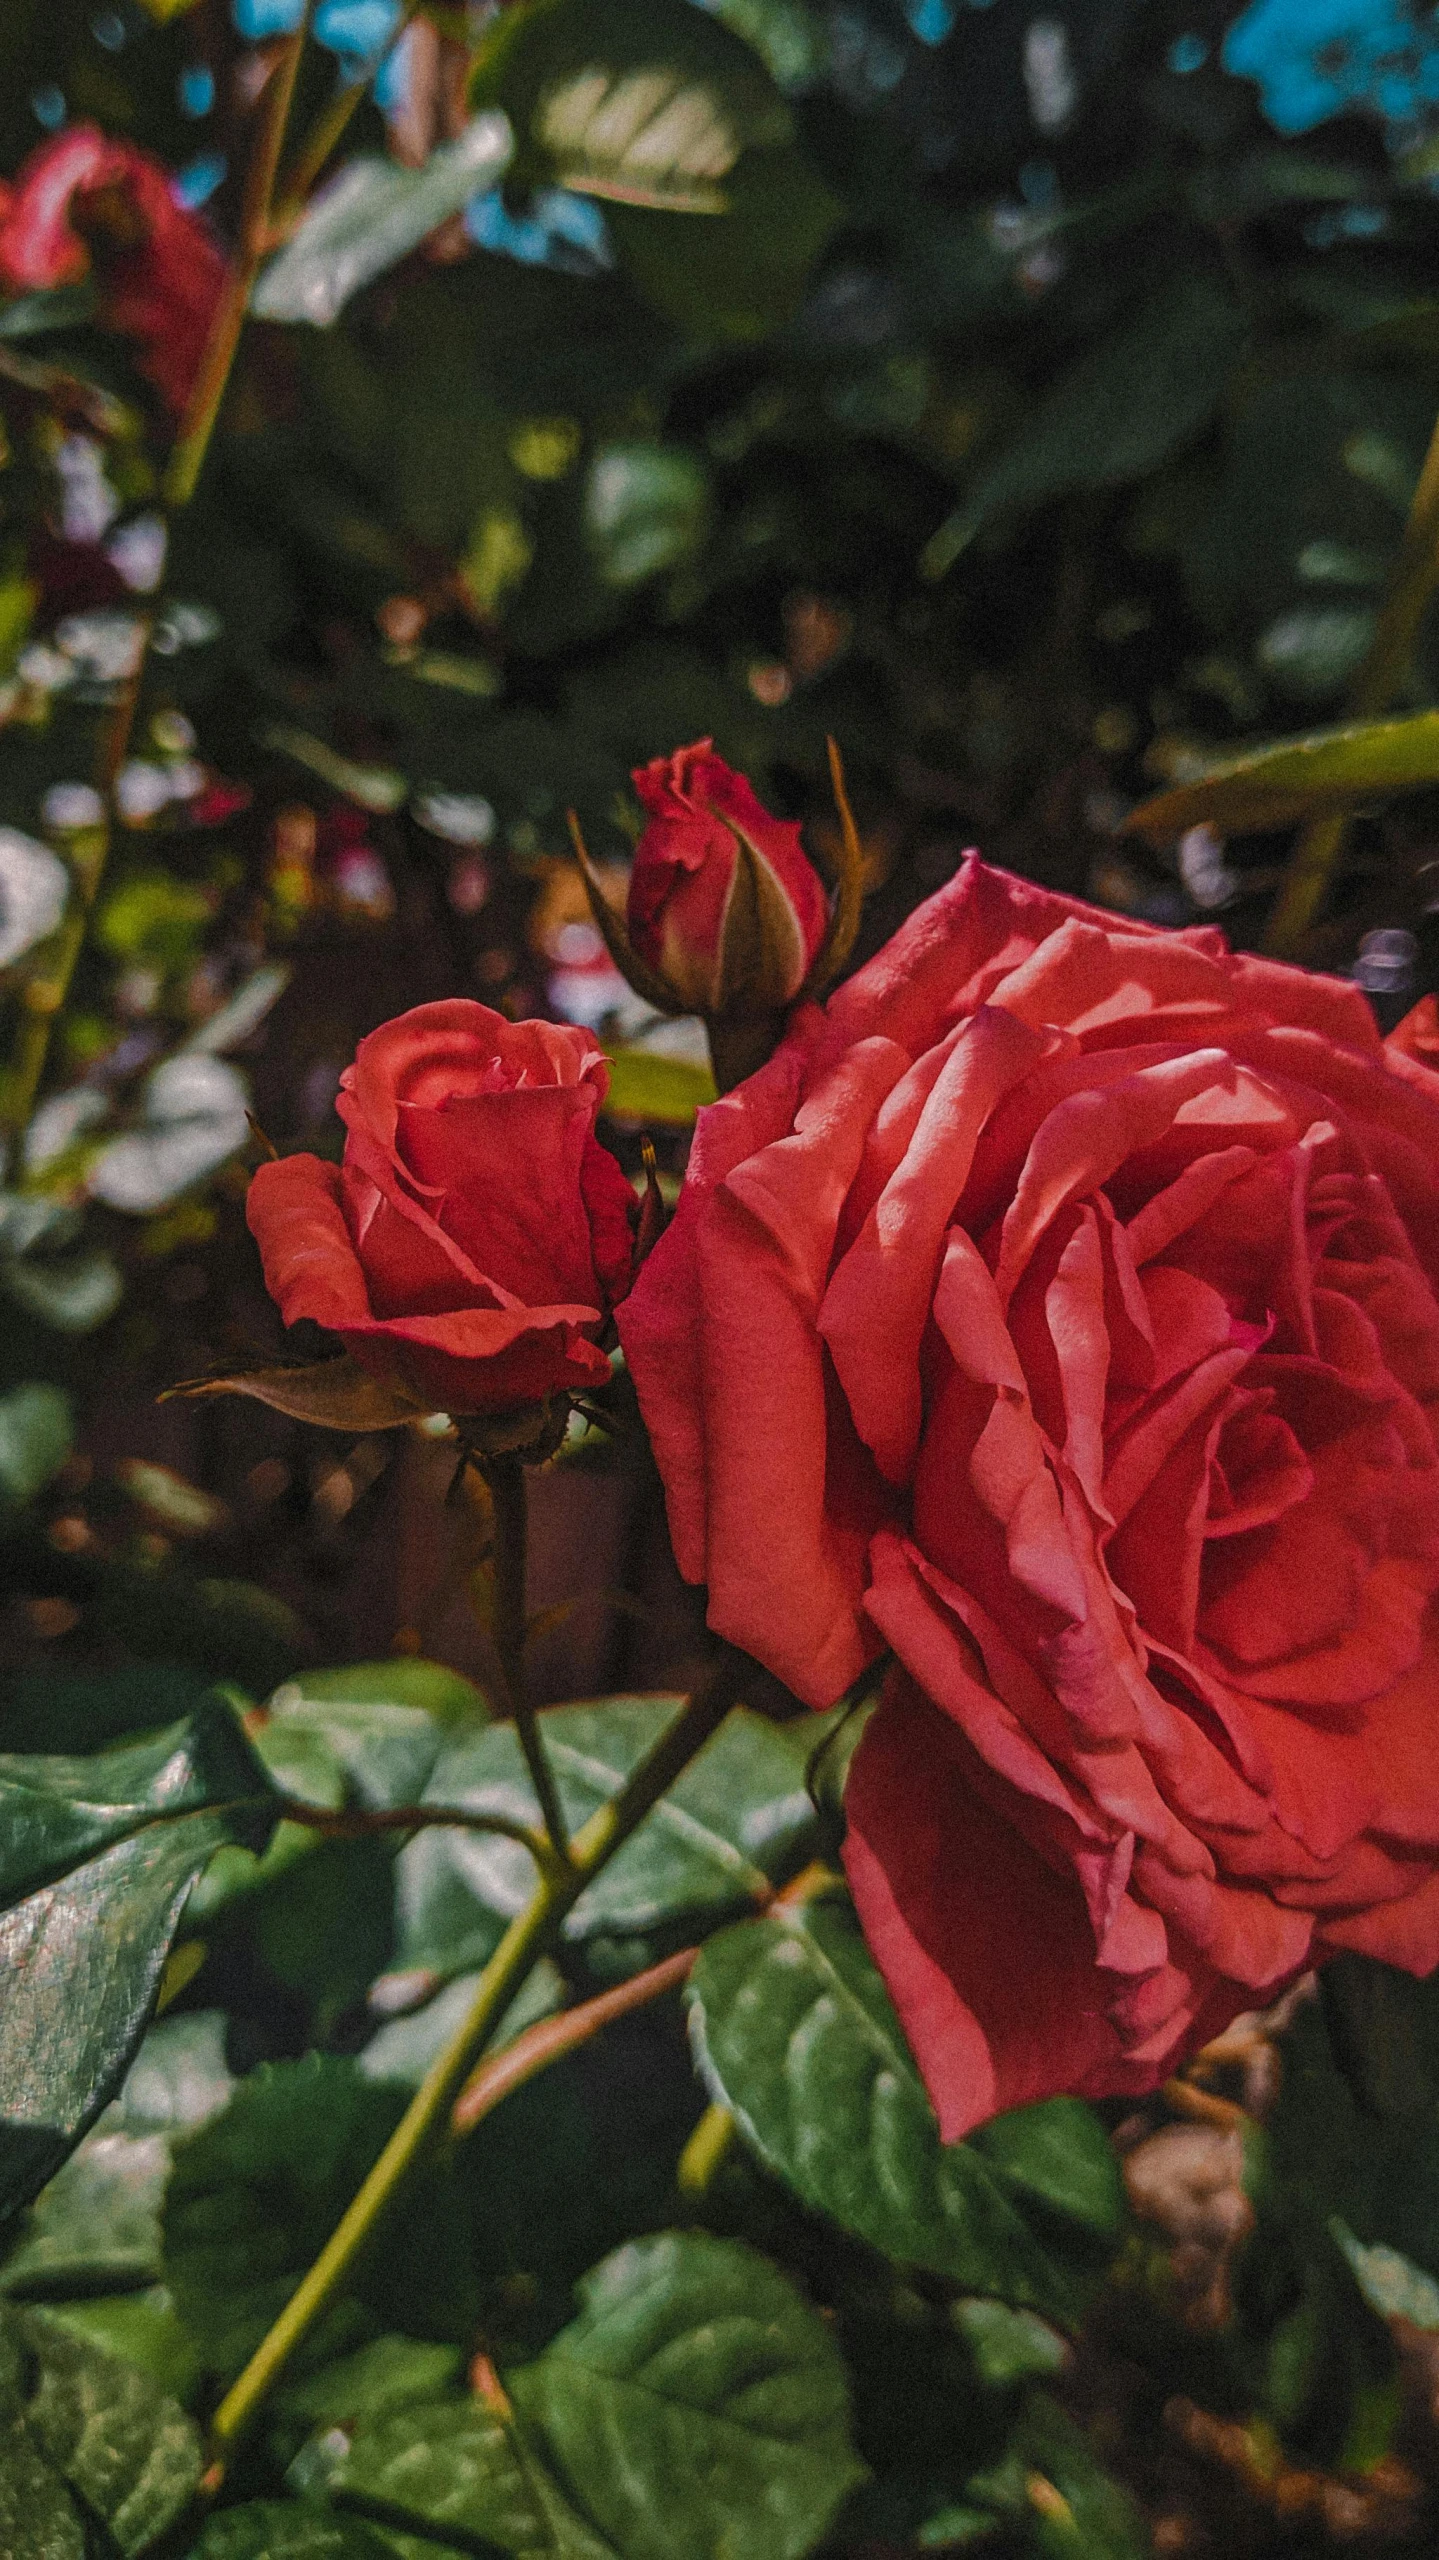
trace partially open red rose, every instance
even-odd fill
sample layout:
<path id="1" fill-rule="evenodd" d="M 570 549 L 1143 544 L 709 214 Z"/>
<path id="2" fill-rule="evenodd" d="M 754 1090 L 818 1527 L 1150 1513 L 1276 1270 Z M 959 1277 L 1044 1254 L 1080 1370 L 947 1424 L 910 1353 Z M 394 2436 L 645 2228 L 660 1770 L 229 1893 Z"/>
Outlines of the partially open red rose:
<path id="1" fill-rule="evenodd" d="M 684 1004 L 709 1017 L 737 1009 L 753 1014 L 777 1013 L 797 996 L 825 937 L 830 915 L 823 884 L 802 849 L 798 822 L 779 821 L 764 809 L 747 777 L 729 767 L 707 738 L 637 770 L 632 779 L 650 819 L 639 841 L 630 880 L 627 919 L 633 948 Z"/>
<path id="2" fill-rule="evenodd" d="M 950 2138 L 997 2110 L 1053 2094 L 1143 2092 L 1221 2026 L 1333 1951 L 1352 1948 L 1425 1973 L 1439 1960 L 1439 1078 L 1383 1045 L 1355 988 L 1230 952 L 1215 929 L 1164 935 L 1054 897 L 970 860 L 824 1008 L 805 1010 L 770 1063 L 703 1116 L 682 1204 L 621 1315 L 621 1334 L 658 1455 L 681 1569 L 709 1586 L 711 1624 L 825 1707 L 884 1643 L 898 1662 L 850 1770 L 846 1858 L 858 1909 Z"/>
<path id="3" fill-rule="evenodd" d="M 70 126 L 29 155 L 0 209 L 0 283 L 20 292 L 75 284 L 96 267 L 103 324 L 135 342 L 139 365 L 177 416 L 182 412 L 201 359 L 224 281 L 224 259 L 205 222 L 176 203 L 163 165 L 130 143 L 110 139 L 92 124 Z"/>
<path id="4" fill-rule="evenodd" d="M 635 1201 L 624 1173 L 592 1133 L 607 1082 L 606 1061 L 586 1033 L 544 1022 L 514 1023 L 476 1002 L 457 1000 L 419 1006 L 367 1036 L 343 1077 L 338 1108 L 348 1130 L 342 1166 L 299 1154 L 261 1166 L 251 1182 L 247 1215 L 263 1259 L 266 1282 L 288 1323 L 308 1317 L 336 1334 L 366 1369 L 423 1403 L 459 1415 L 496 1412 L 608 1379 L 608 1362 L 596 1339 L 631 1279 Z"/>

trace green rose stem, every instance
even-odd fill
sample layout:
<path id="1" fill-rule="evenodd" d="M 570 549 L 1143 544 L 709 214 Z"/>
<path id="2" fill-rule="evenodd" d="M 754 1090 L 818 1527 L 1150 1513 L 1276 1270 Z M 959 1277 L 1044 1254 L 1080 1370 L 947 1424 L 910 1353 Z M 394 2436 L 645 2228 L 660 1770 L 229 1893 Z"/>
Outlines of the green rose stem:
<path id="1" fill-rule="evenodd" d="M 163 494 L 167 516 L 184 507 L 194 493 L 229 381 L 252 288 L 269 239 L 271 201 L 306 33 L 306 19 L 285 45 L 263 91 L 260 125 L 247 175 L 240 237 L 166 471 Z M 25 986 L 14 1053 L 5 1083 L 4 1126 L 18 1132 L 28 1124 L 41 1086 L 53 1032 L 81 954 L 106 863 L 113 826 L 113 791 L 129 750 L 155 618 L 153 610 L 142 621 L 135 664 L 101 738 L 97 780 L 109 813 L 106 824 L 89 831 L 70 853 L 73 890 L 70 909 L 49 961 Z"/>
<path id="2" fill-rule="evenodd" d="M 1348 716 L 1372 720 L 1390 709 L 1408 679 L 1419 627 L 1439 579 L 1439 423 L 1435 424 L 1373 639 L 1350 689 Z M 1350 818 L 1344 813 L 1314 817 L 1299 831 L 1265 934 L 1264 949 L 1282 958 L 1297 956 L 1327 897 L 1344 845 Z"/>
<path id="3" fill-rule="evenodd" d="M 307 32 L 308 6 L 297 31 L 285 42 L 263 92 L 261 121 L 248 170 L 237 246 L 167 470 L 163 493 L 170 510 L 182 509 L 194 495 L 229 381 L 250 299 L 263 259 L 271 246 L 272 203 L 282 150 Z"/>
<path id="4" fill-rule="evenodd" d="M 575 1836 L 566 1868 L 542 1875 L 532 1900 L 509 1927 L 480 1979 L 469 2011 L 426 2075 L 408 2109 L 320 2255 L 215 2413 L 202 2495 L 212 2499 L 223 2485 L 228 2464 L 300 2344 L 342 2287 L 412 2170 L 448 2128 L 450 2113 L 497 2021 L 548 1946 L 583 1889 L 605 1866 L 716 1730 L 740 1695 L 750 1665 L 728 1648 L 675 1720 L 616 1796 L 598 1810 Z"/>
<path id="5" fill-rule="evenodd" d="M 478 1461 L 493 1504 L 495 1593 L 493 1636 L 510 1708 L 551 1846 L 560 1860 L 569 1857 L 568 1835 L 555 1781 L 528 1691 L 524 1658 L 529 1626 L 526 1593 L 527 1529 L 527 1490 L 523 1463 L 517 1456 L 507 1453 Z"/>
<path id="6" fill-rule="evenodd" d="M 308 199 L 367 92 L 366 80 L 340 76 L 327 104 L 318 114 L 298 150 L 293 164 L 286 176 L 281 199 L 268 226 L 268 245 L 275 245 L 292 231 L 305 211 Z M 385 52 L 390 52 L 420 8 L 420 0 L 406 0 Z"/>

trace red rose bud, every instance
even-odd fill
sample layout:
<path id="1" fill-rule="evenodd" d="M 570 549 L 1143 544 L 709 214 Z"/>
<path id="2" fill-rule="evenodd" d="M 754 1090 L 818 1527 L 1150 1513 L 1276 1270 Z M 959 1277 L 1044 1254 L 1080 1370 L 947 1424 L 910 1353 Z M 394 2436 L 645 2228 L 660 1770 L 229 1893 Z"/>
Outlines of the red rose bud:
<path id="1" fill-rule="evenodd" d="M 593 1134 L 607 1085 L 606 1061 L 588 1034 L 540 1020 L 515 1024 L 473 1000 L 451 1000 L 419 1006 L 368 1035 L 342 1078 L 337 1108 L 348 1132 L 341 1166 L 301 1153 L 262 1165 L 251 1182 L 247 1214 L 263 1260 L 266 1283 L 288 1324 L 307 1317 L 337 1335 L 365 1372 L 418 1404 L 460 1415 L 494 1414 L 605 1383 L 610 1369 L 599 1339 L 632 1279 L 637 1203 L 621 1168 Z"/>
<path id="2" fill-rule="evenodd" d="M 633 780 L 650 820 L 639 841 L 630 882 L 627 918 L 632 947 L 687 1009 L 712 1017 L 776 1014 L 799 994 L 825 939 L 831 917 L 823 883 L 801 848 L 799 824 L 778 820 L 763 808 L 747 778 L 729 767 L 705 739 L 635 771 Z"/>
<path id="3" fill-rule="evenodd" d="M 39 147 L 24 164 L 0 213 L 0 284 L 21 292 L 80 282 L 96 266 L 102 324 L 135 343 L 138 364 L 177 417 L 184 409 L 209 333 L 226 274 L 221 252 L 204 222 L 175 202 L 163 165 L 128 143 L 112 141 L 94 126 L 80 124 Z"/>

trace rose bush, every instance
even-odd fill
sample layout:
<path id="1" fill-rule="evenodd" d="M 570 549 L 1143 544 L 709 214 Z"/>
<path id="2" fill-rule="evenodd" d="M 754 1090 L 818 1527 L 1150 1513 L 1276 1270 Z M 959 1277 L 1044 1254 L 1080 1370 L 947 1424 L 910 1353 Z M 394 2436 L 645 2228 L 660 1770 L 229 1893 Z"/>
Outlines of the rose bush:
<path id="1" fill-rule="evenodd" d="M 1215 929 L 1163 934 L 1056 898 L 972 858 L 824 1008 L 803 1008 L 771 1062 L 704 1115 L 679 1211 L 622 1312 L 620 1330 L 664 1477 L 680 1567 L 708 1587 L 711 1624 L 826 1708 L 883 1645 L 896 1659 L 847 1785 L 847 1866 L 860 1913 L 949 2136 L 1046 2093 L 1143 2092 L 1225 2023 L 1334 1950 L 1355 1949 L 1423 1973 L 1439 1960 L 1439 1649 L 1431 1604 L 1439 1579 L 1439 1087 L 1426 1065 L 1385 1049 L 1355 988 L 1230 951 Z"/>
<path id="2" fill-rule="evenodd" d="M 762 806 L 746 776 L 732 769 L 705 738 L 635 771 L 632 780 L 649 817 L 636 849 L 628 896 L 627 921 L 632 946 L 686 1007 L 710 1017 L 736 1008 L 758 1014 L 777 1012 L 797 996 L 825 938 L 830 914 L 823 884 L 801 847 L 799 823 L 779 820 Z"/>
<path id="3" fill-rule="evenodd" d="M 416 1007 L 361 1040 L 336 1102 L 348 1133 L 340 1166 L 301 1153 L 261 1166 L 251 1182 L 247 1212 L 271 1292 L 289 1323 L 308 1317 L 336 1334 L 363 1367 L 421 1403 L 460 1414 L 500 1412 L 562 1390 L 601 1385 L 610 1373 L 597 1339 L 631 1277 L 636 1202 L 620 1166 L 593 1135 L 607 1083 L 607 1062 L 587 1033 L 542 1021 L 514 1022 L 474 1001 L 451 1000 Z"/>

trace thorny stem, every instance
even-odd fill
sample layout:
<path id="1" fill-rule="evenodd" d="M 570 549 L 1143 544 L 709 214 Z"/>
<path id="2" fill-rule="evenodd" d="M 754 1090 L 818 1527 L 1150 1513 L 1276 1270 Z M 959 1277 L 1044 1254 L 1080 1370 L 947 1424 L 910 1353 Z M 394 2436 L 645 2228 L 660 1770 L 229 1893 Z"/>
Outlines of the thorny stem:
<path id="1" fill-rule="evenodd" d="M 598 1810 L 574 1837 L 568 1870 L 542 1877 L 530 1904 L 512 1923 L 479 1980 L 469 2011 L 429 2070 L 406 2113 L 321 2253 L 216 2412 L 211 2431 L 211 2459 L 200 2493 L 212 2499 L 223 2485 L 227 2464 L 302 2341 L 340 2290 L 411 2172 L 447 2126 L 451 2111 L 497 2021 L 554 1937 L 574 1902 L 714 1733 L 738 1698 L 748 1665 L 728 1649 L 617 1795 Z"/>
<path id="2" fill-rule="evenodd" d="M 568 1835 L 551 1766 L 528 1693 L 524 1658 L 528 1628 L 526 1597 L 527 1530 L 527 1496 L 524 1466 L 518 1458 L 509 1453 L 484 1460 L 483 1471 L 493 1504 L 495 1600 L 494 1641 L 508 1695 L 508 1703 L 543 1818 L 547 1837 L 558 1859 L 569 1857 Z"/>
<path id="3" fill-rule="evenodd" d="M 247 305 L 268 236 L 272 194 L 306 32 L 304 22 L 283 50 L 266 86 L 259 129 L 247 177 L 240 237 L 167 469 L 163 493 L 168 514 L 182 508 L 193 495 L 229 381 Z M 113 830 L 113 795 L 133 731 L 155 619 L 153 610 L 140 623 L 134 664 L 101 738 L 97 780 L 107 806 L 107 824 L 71 854 L 75 894 L 50 965 L 26 987 L 15 1055 L 5 1094 L 5 1123 L 17 1131 L 29 1122 L 42 1081 L 55 1022 L 63 1009 L 101 883 Z"/>
<path id="4" fill-rule="evenodd" d="M 1439 579 L 1439 424 L 1436 420 L 1371 646 L 1354 680 L 1348 701 L 1351 717 L 1372 720 L 1391 708 L 1408 676 L 1420 623 Z M 1343 813 L 1312 818 L 1298 834 L 1265 935 L 1265 949 L 1280 956 L 1294 956 L 1325 903 L 1343 848 L 1350 819 Z"/>

